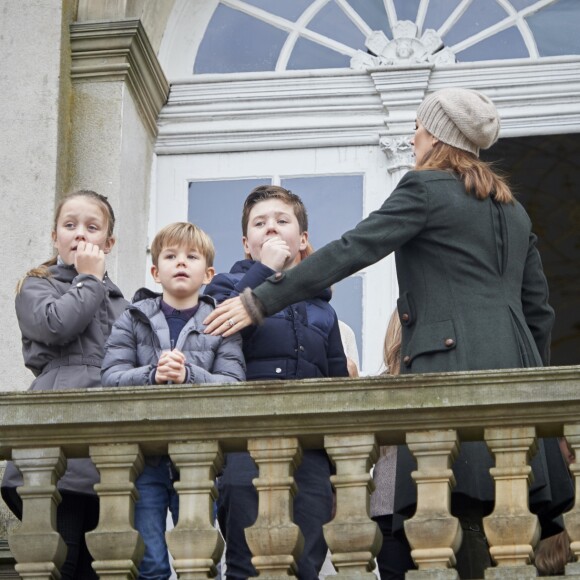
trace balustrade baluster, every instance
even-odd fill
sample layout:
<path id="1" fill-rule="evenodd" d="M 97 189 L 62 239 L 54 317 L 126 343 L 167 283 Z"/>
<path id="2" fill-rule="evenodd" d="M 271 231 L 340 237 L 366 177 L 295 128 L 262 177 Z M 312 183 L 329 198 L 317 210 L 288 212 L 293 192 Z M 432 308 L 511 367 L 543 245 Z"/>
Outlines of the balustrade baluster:
<path id="1" fill-rule="evenodd" d="M 576 561 L 567 564 L 565 570 L 566 576 L 577 576 L 580 578 L 580 476 L 580 424 L 564 425 L 564 435 L 573 451 L 577 461 L 570 465 L 570 469 L 575 479 L 575 500 L 573 508 L 562 517 L 564 517 L 565 527 L 571 542 L 570 547 Z"/>
<path id="2" fill-rule="evenodd" d="M 55 483 L 63 474 L 66 468 L 66 459 L 59 447 L 39 449 L 13 449 L 12 459 L 23 475 L 24 485 L 17 490 L 23 501 L 23 517 L 21 526 L 12 531 L 9 537 L 9 546 L 17 563 L 15 569 L 25 580 L 59 580 L 61 577 L 59 569 L 65 560 L 67 550 L 66 545 L 56 530 L 56 510 L 61 498 Z"/>
<path id="3" fill-rule="evenodd" d="M 370 467 L 378 458 L 378 446 L 374 435 L 362 434 L 363 435 L 325 436 L 325 447 L 336 466 L 336 474 L 330 477 L 336 491 L 336 517 L 324 526 L 324 535 L 332 554 L 331 559 L 338 573 L 331 577 L 344 580 L 361 579 L 377 579 L 371 571 L 375 568 L 374 559 L 382 544 L 382 535 L 378 526 L 369 516 L 370 493 L 374 490 L 374 484 L 369 473 Z"/>
<path id="4" fill-rule="evenodd" d="M 101 483 L 94 485 L 100 500 L 99 522 L 96 529 L 86 534 L 86 541 L 90 552 L 94 559 L 93 567 L 100 577 L 110 580 L 135 580 L 138 576 L 138 566 L 143 556 L 144 546 L 142 539 L 134 527 L 134 505 L 139 496 L 134 483 L 144 466 L 143 456 L 137 444 L 90 445 L 90 455 L 100 473 Z"/>
<path id="5" fill-rule="evenodd" d="M 451 489 L 456 485 L 451 466 L 458 453 L 458 445 L 457 434 L 455 430 L 407 432 L 406 441 L 417 462 L 417 470 L 411 474 L 417 485 L 417 503 L 416 512 L 413 518 L 405 522 L 405 532 L 412 549 L 411 554 L 419 570 L 407 572 L 406 578 L 415 580 L 424 579 L 450 580 L 459 578 L 457 571 L 451 568 L 456 564 L 455 555 L 462 541 L 462 532 L 458 519 L 452 516 L 450 512 Z"/>
<path id="6" fill-rule="evenodd" d="M 485 428 L 485 439 L 495 459 L 495 467 L 491 468 L 490 472 L 495 482 L 495 505 L 493 513 L 483 519 L 483 523 L 491 555 L 498 567 L 486 569 L 485 578 L 501 580 L 511 579 L 523 580 L 537 577 L 537 570 L 530 564 L 533 560 L 533 549 L 540 536 L 540 528 L 537 516 L 529 512 L 529 486 L 532 476 L 529 461 L 537 449 L 534 427 L 522 427 L 520 428 Z"/>
<path id="7" fill-rule="evenodd" d="M 167 533 L 167 543 L 171 554 L 174 559 L 173 565 L 181 580 L 192 580 L 212 578 L 217 574 L 216 565 L 223 551 L 224 543 L 220 533 L 213 524 L 213 503 L 217 496 L 215 477 L 223 462 L 223 455 L 217 441 L 202 441 L 196 442 L 170 443 L 169 453 L 180 474 L 180 480 L 174 483 L 179 495 L 179 520 L 175 528 Z"/>
<path id="8" fill-rule="evenodd" d="M 300 462 L 302 451 L 297 438 L 262 438 L 248 440 L 248 450 L 259 468 L 259 477 L 253 481 L 259 496 L 258 516 L 255 524 L 245 530 L 246 540 L 253 555 L 252 562 L 259 574 L 260 580 L 287 580 L 289 575 L 296 575 L 296 563 L 303 548 L 303 536 L 298 526 L 292 521 L 293 513 L 293 498 L 298 491 L 292 474 Z"/>

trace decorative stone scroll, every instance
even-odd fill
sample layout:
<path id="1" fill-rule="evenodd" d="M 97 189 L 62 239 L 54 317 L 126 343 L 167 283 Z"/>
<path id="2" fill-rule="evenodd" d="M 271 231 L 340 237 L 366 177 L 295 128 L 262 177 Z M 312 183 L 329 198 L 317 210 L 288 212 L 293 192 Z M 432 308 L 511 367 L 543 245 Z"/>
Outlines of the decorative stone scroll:
<path id="1" fill-rule="evenodd" d="M 564 425 L 564 433 L 569 445 L 572 449 L 576 458 L 576 462 L 571 463 L 569 467 L 575 481 L 575 503 L 571 510 L 563 516 L 566 530 L 571 541 L 570 548 L 574 556 L 575 561 L 567 564 L 565 570 L 566 576 L 580 577 L 580 473 L 580 462 L 577 461 L 580 456 L 580 424 Z"/>
<path id="2" fill-rule="evenodd" d="M 389 40 L 382 31 L 373 31 L 366 40 L 365 45 L 368 49 L 368 53 L 358 50 L 352 58 L 350 65 L 352 69 L 361 70 L 386 66 L 402 66 L 425 63 L 439 65 L 454 63 L 456 59 L 453 51 L 447 47 L 443 48 L 443 42 L 435 30 L 431 29 L 426 30 L 419 39 L 417 25 L 410 21 L 399 21 L 392 27 L 393 39 Z"/>
<path id="3" fill-rule="evenodd" d="M 381 138 L 379 144 L 380 147 L 387 157 L 388 161 L 388 172 L 400 177 L 399 173 L 403 173 L 412 168 L 415 164 L 415 159 L 411 143 L 409 137 L 391 137 L 389 138 Z"/>

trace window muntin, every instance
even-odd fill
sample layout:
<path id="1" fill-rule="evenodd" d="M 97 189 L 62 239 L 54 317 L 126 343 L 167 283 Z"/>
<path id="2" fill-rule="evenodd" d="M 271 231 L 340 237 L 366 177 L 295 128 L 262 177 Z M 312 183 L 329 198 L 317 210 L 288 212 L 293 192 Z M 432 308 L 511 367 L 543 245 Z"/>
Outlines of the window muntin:
<path id="1" fill-rule="evenodd" d="M 374 31 L 382 31 L 389 40 L 393 40 L 392 27 L 403 20 L 417 24 L 417 39 L 428 29 L 434 29 L 446 47 L 453 51 L 458 62 L 580 54 L 580 44 L 574 27 L 580 15 L 580 2 L 574 0 L 304 0 L 289 2 L 278 0 L 221 0 L 209 24 L 196 56 L 194 73 L 233 73 L 237 72 L 299 70 L 333 68 L 348 68 L 350 60 L 360 50 L 364 50 L 364 40 Z"/>

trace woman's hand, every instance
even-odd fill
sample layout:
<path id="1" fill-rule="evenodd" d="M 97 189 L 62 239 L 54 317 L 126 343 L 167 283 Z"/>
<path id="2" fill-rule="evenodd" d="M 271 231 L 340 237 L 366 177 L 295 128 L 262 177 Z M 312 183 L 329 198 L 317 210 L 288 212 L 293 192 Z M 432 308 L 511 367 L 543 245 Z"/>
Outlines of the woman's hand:
<path id="1" fill-rule="evenodd" d="M 225 337 L 229 336 L 252 324 L 252 321 L 239 296 L 227 300 L 220 305 L 204 320 L 204 324 L 208 325 L 204 332 L 215 336 L 222 335 Z"/>

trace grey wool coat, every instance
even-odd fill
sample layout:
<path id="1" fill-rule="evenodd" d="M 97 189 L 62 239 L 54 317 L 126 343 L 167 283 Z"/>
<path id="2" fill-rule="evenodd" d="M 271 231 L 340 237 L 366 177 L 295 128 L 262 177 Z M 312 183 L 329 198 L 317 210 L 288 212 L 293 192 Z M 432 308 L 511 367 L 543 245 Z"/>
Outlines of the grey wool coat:
<path id="1" fill-rule="evenodd" d="M 16 299 L 15 306 L 22 337 L 22 348 L 25 365 L 36 376 L 29 390 L 59 390 L 97 387 L 101 385 L 100 372 L 104 346 L 113 324 L 128 304 L 118 287 L 106 276 L 102 281 L 91 275 L 78 274 L 74 266 L 59 264 L 49 268 L 50 277 L 27 277 Z M 99 481 L 99 474 L 90 459 L 68 459 L 66 472 L 57 484 L 61 491 L 94 494 L 93 485 Z M 23 484 L 22 477 L 13 464 L 8 463 L 1 487 L 17 487 Z"/>
<path id="2" fill-rule="evenodd" d="M 491 197 L 481 200 L 468 193 L 458 176 L 448 171 L 409 171 L 380 208 L 339 239 L 318 250 L 295 268 L 272 276 L 253 291 L 268 316 L 290 303 L 305 299 L 395 251 L 399 288 L 398 312 L 402 326 L 401 373 L 417 373 L 531 367 L 548 364 L 551 332 L 555 315 L 548 303 L 548 290 L 529 217 L 519 202 L 500 204 Z M 453 467 L 457 481 L 454 492 L 485 501 L 493 501 L 493 485 L 488 471 L 493 462 L 484 444 L 462 444 L 462 452 Z M 410 479 L 401 478 L 397 469 L 397 503 L 413 504 L 415 486 Z M 544 458 L 534 471 L 537 487 L 546 489 L 549 484 Z"/>
<path id="3" fill-rule="evenodd" d="M 102 367 L 102 382 L 104 386 L 133 386 L 153 384 L 157 363 L 162 351 L 171 349 L 169 328 L 165 316 L 160 308 L 161 296 L 143 299 L 130 305 L 115 324 L 105 347 L 105 354 Z M 213 299 L 206 296 L 200 296 L 199 309 L 183 328 L 174 347 L 184 353 L 186 360 L 186 383 L 198 384 L 203 383 L 229 383 L 245 380 L 245 364 L 242 349 L 242 340 L 239 334 L 226 338 L 204 334 L 203 321 L 215 307 Z"/>

